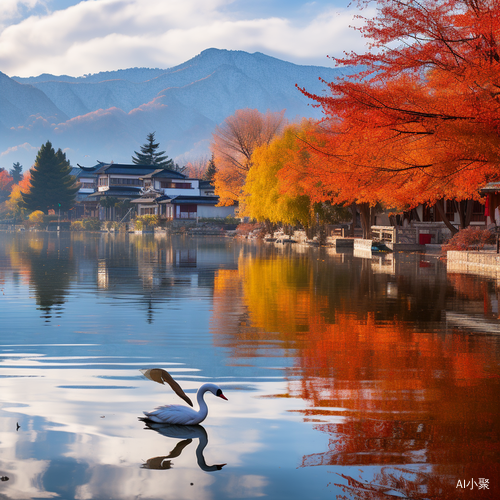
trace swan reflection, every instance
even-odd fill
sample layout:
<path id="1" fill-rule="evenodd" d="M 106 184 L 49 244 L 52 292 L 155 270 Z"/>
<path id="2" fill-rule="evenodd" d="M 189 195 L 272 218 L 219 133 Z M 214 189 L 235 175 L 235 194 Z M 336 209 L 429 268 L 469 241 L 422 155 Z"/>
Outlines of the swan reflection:
<path id="1" fill-rule="evenodd" d="M 177 439 L 181 439 L 167 456 L 151 457 L 142 466 L 142 468 L 161 470 L 169 469 L 173 466 L 172 459 L 179 457 L 184 449 L 191 443 L 193 439 L 200 439 L 196 451 L 196 457 L 198 466 L 204 471 L 211 472 L 221 470 L 226 464 L 207 465 L 203 453 L 208 443 L 208 434 L 202 425 L 180 425 L 157 423 L 140 418 L 145 424 L 147 429 L 153 430 L 167 437 Z"/>

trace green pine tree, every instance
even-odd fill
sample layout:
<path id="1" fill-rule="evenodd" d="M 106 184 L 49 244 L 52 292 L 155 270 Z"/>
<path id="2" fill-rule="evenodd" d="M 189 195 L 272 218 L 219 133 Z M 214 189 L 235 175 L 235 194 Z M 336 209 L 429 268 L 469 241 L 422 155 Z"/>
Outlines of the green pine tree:
<path id="1" fill-rule="evenodd" d="M 154 165 L 160 168 L 173 169 L 174 163 L 172 159 L 168 159 L 168 156 L 165 155 L 165 151 L 158 151 L 159 147 L 159 143 L 155 143 L 155 132 L 147 134 L 147 141 L 141 148 L 141 152 L 134 151 L 135 156 L 132 156 L 132 163 L 140 165 Z"/>
<path id="2" fill-rule="evenodd" d="M 216 167 L 214 159 L 214 154 L 212 154 L 211 159 L 210 159 L 206 170 L 203 176 L 203 180 L 210 181 L 208 182 L 213 182 L 214 176 L 217 170 Z"/>
<path id="3" fill-rule="evenodd" d="M 45 145 L 42 145 L 36 158 L 34 167 L 31 171 L 30 192 L 22 194 L 23 202 L 24 207 L 31 211 L 40 210 L 46 213 L 51 209 L 58 210 L 67 211 L 73 206 L 79 187 L 74 176 L 70 174 L 71 170 L 71 166 L 64 153 L 59 148 L 56 153 L 49 140 Z"/>
<path id="4" fill-rule="evenodd" d="M 22 169 L 23 169 L 22 165 L 18 162 L 14 163 L 13 162 L 13 167 L 9 172 L 15 184 L 18 184 L 23 178 Z"/>

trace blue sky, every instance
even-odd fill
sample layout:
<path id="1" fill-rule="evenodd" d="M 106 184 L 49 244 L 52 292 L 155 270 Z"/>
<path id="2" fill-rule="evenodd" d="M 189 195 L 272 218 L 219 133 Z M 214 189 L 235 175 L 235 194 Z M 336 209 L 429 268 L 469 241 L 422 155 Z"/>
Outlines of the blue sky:
<path id="1" fill-rule="evenodd" d="M 42 73 L 63 74 L 78 76 L 89 73 L 133 67 L 153 67 L 168 68 L 181 63 L 210 47 L 253 52 L 257 51 L 299 64 L 333 65 L 326 55 L 340 55 L 347 50 L 364 51 L 364 41 L 348 26 L 354 24 L 353 15 L 359 13 L 356 5 L 348 7 L 349 0 L 313 1 L 287 0 L 0 0 L 0 70 L 10 76 L 34 76 Z"/>

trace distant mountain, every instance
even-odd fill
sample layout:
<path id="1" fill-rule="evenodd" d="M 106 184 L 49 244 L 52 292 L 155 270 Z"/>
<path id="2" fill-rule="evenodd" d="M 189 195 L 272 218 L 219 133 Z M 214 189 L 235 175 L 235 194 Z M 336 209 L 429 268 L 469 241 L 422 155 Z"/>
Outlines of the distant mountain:
<path id="1" fill-rule="evenodd" d="M 39 115 L 47 117 L 52 117 L 55 121 L 59 122 L 67 120 L 68 116 L 58 108 L 50 98 L 42 91 L 36 88 L 31 85 L 21 84 L 17 82 L 0 72 L 0 124 L 4 127 L 15 127 L 23 125 L 30 115 Z"/>
<path id="2" fill-rule="evenodd" d="M 94 164 L 97 158 L 103 161 L 130 162 L 132 154 L 145 142 L 146 134 L 154 131 L 162 148 L 180 163 L 208 154 L 208 147 L 214 127 L 239 108 L 256 108 L 264 112 L 286 110 L 286 116 L 291 119 L 299 117 L 320 117 L 320 112 L 296 89 L 296 84 L 314 93 L 323 93 L 325 86 L 318 78 L 330 81 L 353 70 L 311 66 L 300 66 L 258 53 L 251 54 L 240 51 L 208 49 L 185 63 L 170 69 L 135 68 L 75 77 L 44 74 L 30 78 L 8 77 L 0 72 L 0 166 L 10 168 L 13 162 L 20 161 L 26 169 L 33 163 L 38 147 L 47 140 L 66 151 L 72 164 Z"/>

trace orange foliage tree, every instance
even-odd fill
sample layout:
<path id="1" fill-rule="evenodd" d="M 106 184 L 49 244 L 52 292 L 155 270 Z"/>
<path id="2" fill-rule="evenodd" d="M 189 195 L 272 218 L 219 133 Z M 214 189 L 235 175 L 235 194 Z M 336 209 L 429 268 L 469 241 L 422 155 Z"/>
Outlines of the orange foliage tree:
<path id="1" fill-rule="evenodd" d="M 232 115 L 225 119 L 223 123 L 215 129 L 210 147 L 217 167 L 217 171 L 214 176 L 215 193 L 220 197 L 220 205 L 225 206 L 232 205 L 239 199 L 246 176 L 252 165 L 251 157 L 255 148 L 263 144 L 268 144 L 282 128 L 284 124 L 284 112 L 268 112 L 264 114 L 255 109 L 239 109 Z"/>
<path id="2" fill-rule="evenodd" d="M 198 159 L 188 162 L 185 167 L 185 173 L 189 176 L 187 177 L 202 179 L 204 176 L 207 170 L 209 160 L 203 157 Z"/>
<path id="3" fill-rule="evenodd" d="M 22 179 L 19 183 L 14 185 L 7 201 L 6 202 L 6 206 L 10 213 L 16 218 L 23 218 L 27 211 L 24 207 L 22 203 L 22 193 L 27 193 L 30 189 L 31 175 L 30 170 L 24 174 Z"/>
<path id="4" fill-rule="evenodd" d="M 356 201 L 373 206 L 379 200 L 392 207 L 407 209 L 422 203 L 435 204 L 446 222 L 441 200 L 445 198 L 459 202 L 479 198 L 478 189 L 486 183 L 498 179 L 500 124 L 499 116 L 500 62 L 500 3 L 492 0 L 357 0 L 361 9 L 376 4 L 378 14 L 366 20 L 361 32 L 369 41 L 369 50 L 363 54 L 351 53 L 335 60 L 338 65 L 355 65 L 361 68 L 359 73 L 328 83 L 331 95 L 321 96 L 301 91 L 322 107 L 325 117 L 322 131 L 312 136 L 308 148 L 313 158 L 304 171 L 292 164 L 285 177 L 289 183 L 300 183 L 302 190 L 319 200 L 330 199 L 346 203 Z M 467 211 L 462 211 L 461 225 L 466 227 L 472 208 L 470 203 Z"/>
<path id="5" fill-rule="evenodd" d="M 13 183 L 13 179 L 6 170 L 2 169 L 0 169 L 0 202 L 4 201 L 8 197 Z"/>

